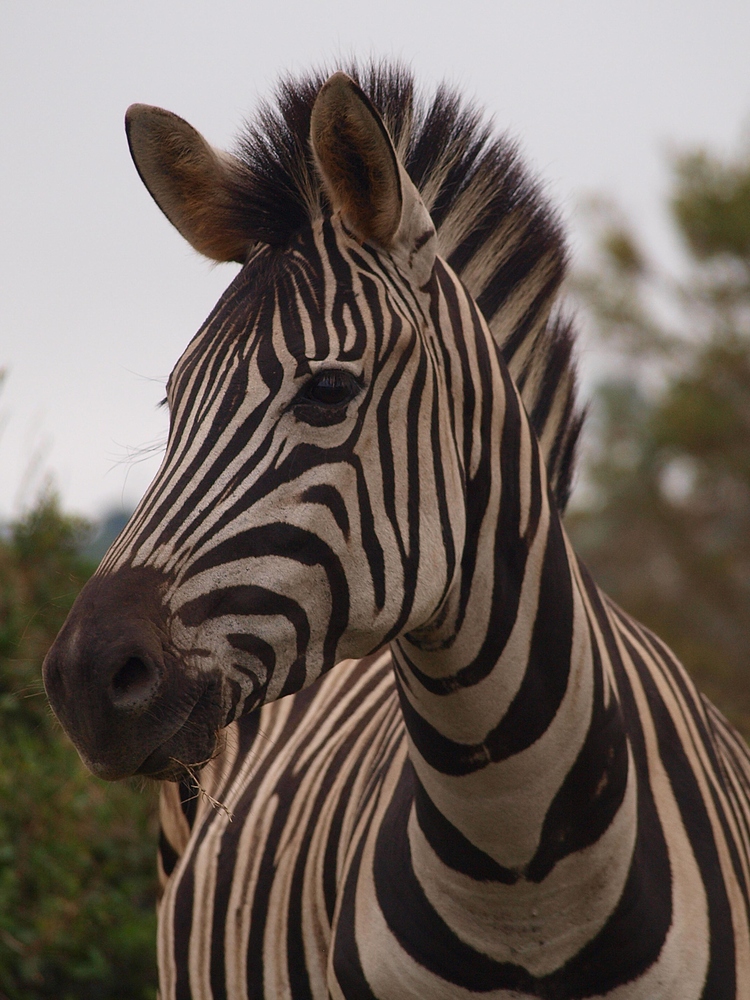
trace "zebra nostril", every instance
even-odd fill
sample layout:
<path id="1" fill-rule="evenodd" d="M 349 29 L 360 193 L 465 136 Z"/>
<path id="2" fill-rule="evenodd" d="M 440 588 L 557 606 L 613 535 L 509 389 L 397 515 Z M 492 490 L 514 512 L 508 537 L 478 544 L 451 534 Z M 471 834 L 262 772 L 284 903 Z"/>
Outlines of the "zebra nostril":
<path id="1" fill-rule="evenodd" d="M 110 683 L 110 695 L 112 702 L 116 708 L 137 708 L 150 701 L 158 683 L 158 672 L 149 664 L 139 657 L 134 656 L 129 658 L 114 674 Z"/>

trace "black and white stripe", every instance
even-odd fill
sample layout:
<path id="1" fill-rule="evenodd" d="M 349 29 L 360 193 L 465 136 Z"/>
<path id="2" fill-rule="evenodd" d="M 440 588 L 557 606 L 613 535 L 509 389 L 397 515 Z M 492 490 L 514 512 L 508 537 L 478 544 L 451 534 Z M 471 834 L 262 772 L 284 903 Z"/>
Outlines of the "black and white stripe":
<path id="1" fill-rule="evenodd" d="M 129 125 L 135 162 L 158 204 L 193 244 L 216 258 L 242 256 L 244 267 L 177 365 L 168 387 L 172 429 L 163 465 L 134 517 L 79 600 L 44 669 L 52 703 L 91 768 L 110 778 L 136 772 L 163 778 L 159 958 L 162 1000 L 372 1000 L 440 1000 L 607 997 L 611 1000 L 727 1000 L 750 997 L 750 755 L 739 737 L 695 689 L 667 648 L 605 598 L 573 555 L 561 522 L 580 419 L 574 412 L 570 329 L 549 314 L 565 267 L 558 227 L 505 141 L 498 141 L 446 91 L 422 107 L 403 71 L 373 67 L 354 82 L 340 74 L 284 84 L 278 111 L 266 110 L 233 159 L 214 152 L 186 123 L 155 109 L 136 109 Z M 218 231 L 194 207 L 196 189 L 203 192 Z M 191 155 L 165 162 L 178 146 Z"/>

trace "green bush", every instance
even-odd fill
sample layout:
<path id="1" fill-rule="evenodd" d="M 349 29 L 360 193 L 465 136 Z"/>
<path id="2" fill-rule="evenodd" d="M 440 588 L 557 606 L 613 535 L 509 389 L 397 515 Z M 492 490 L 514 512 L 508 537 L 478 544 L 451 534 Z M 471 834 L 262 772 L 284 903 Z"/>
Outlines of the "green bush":
<path id="1" fill-rule="evenodd" d="M 122 1000 L 144 1000 L 155 997 L 155 791 L 122 783 L 109 785 L 89 775 L 49 709 L 41 682 L 41 661 L 93 566 L 79 555 L 88 528 L 84 522 L 61 514 L 56 498 L 47 496 L 0 541 L 0 998 L 11 1000 Z"/>

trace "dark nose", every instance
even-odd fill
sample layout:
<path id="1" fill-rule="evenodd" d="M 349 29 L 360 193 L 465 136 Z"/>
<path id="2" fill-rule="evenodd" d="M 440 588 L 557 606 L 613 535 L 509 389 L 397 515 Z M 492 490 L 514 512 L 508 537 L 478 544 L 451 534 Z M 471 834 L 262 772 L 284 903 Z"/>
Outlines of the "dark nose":
<path id="1" fill-rule="evenodd" d="M 161 598 L 165 581 L 155 572 L 129 569 L 104 578 L 94 577 L 81 592 L 64 626 L 44 661 L 43 678 L 51 706 L 89 768 L 103 777 L 116 778 L 135 771 L 175 724 L 169 706 L 174 699 L 165 699 L 170 674 L 175 674 L 167 654 L 166 615 Z"/>
<path id="2" fill-rule="evenodd" d="M 69 699 L 90 702 L 100 698 L 105 703 L 100 707 L 106 711 L 136 713 L 146 711 L 158 693 L 163 671 L 163 657 L 157 648 L 146 648 L 146 644 L 135 637 L 129 642 L 123 643 L 122 638 L 106 636 L 107 629 L 100 629 L 98 635 L 71 641 L 71 630 L 65 629 L 60 635 L 46 657 L 43 669 L 43 677 L 48 696 L 58 715 L 68 713 L 71 709 L 62 707 Z M 128 631 L 128 623 L 119 620 L 118 624 L 121 630 Z"/>

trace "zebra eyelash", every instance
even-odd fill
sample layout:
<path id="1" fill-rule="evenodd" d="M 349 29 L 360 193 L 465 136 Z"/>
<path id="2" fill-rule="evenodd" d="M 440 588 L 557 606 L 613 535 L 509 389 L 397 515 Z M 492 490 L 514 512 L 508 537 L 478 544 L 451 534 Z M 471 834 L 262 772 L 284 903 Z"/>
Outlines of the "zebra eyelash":
<path id="1" fill-rule="evenodd" d="M 304 384 L 290 405 L 290 409 L 300 421 L 315 426 L 326 426 L 342 422 L 346 418 L 348 407 L 362 391 L 364 383 L 363 378 L 346 369 L 337 367 L 321 369 L 314 373 Z M 313 395 L 316 389 L 322 393 L 318 396 Z"/>

